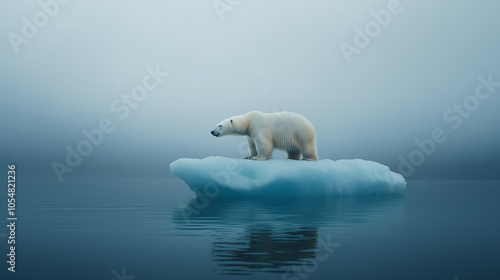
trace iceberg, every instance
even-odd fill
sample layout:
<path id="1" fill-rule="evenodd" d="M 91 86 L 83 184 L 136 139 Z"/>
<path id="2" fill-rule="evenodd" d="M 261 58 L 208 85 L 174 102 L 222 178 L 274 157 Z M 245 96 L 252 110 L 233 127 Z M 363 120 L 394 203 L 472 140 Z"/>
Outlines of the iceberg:
<path id="1" fill-rule="evenodd" d="M 242 197 L 307 196 L 344 196 L 401 194 L 406 188 L 406 181 L 400 174 L 393 172 L 386 166 L 376 162 L 359 159 L 348 159 L 336 160 L 324 159 L 316 161 L 301 161 L 286 159 L 271 159 L 264 161 L 258 161 L 215 156 L 202 159 L 195 159 L 181 158 L 169 164 L 171 173 L 182 179 L 198 196 L 204 195 L 208 198 L 238 196 Z"/>

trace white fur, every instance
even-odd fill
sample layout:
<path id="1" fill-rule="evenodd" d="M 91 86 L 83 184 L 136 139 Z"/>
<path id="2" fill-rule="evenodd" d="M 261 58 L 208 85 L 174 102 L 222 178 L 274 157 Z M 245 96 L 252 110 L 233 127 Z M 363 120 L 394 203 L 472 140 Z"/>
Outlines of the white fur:
<path id="1" fill-rule="evenodd" d="M 272 152 L 274 148 L 280 149 L 286 151 L 289 159 L 294 159 L 299 160 L 302 154 L 304 160 L 318 160 L 314 127 L 306 118 L 296 113 L 290 112 L 266 113 L 262 113 L 258 111 L 252 111 L 246 114 L 232 117 L 219 123 L 211 133 L 217 137 L 228 135 L 246 135 L 248 142 L 250 154 L 246 159 L 262 160 L 266 160 L 272 157 Z"/>

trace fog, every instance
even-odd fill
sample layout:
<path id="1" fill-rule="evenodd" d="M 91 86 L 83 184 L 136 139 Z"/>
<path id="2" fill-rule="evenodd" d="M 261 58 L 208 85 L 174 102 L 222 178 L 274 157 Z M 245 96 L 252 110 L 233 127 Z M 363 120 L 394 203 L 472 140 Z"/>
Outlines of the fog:
<path id="1" fill-rule="evenodd" d="M 242 158 L 246 155 L 245 137 L 215 138 L 209 133 L 220 120 L 252 110 L 265 112 L 290 111 L 302 114 L 315 125 L 319 158 L 335 159 L 360 158 L 379 162 L 398 172 L 403 158 L 414 170 L 403 175 L 408 179 L 436 178 L 475 179 L 499 178 L 500 154 L 500 88 L 496 82 L 500 80 L 499 1 L 363 1 L 242 1 L 66 1 L 37 1 L 3 1 L 0 11 L 2 40 L 0 40 L 1 144 L 2 165 L 17 162 L 19 176 L 58 179 L 53 168 L 54 161 L 66 166 L 67 146 L 76 151 L 78 143 L 88 139 L 81 131 L 93 132 L 104 121 L 108 129 L 84 157 L 63 175 L 63 179 L 98 176 L 119 177 L 123 176 L 168 177 L 170 162 L 182 157 L 199 158 L 215 155 Z M 275 157 L 284 158 L 284 153 L 275 151 Z"/>

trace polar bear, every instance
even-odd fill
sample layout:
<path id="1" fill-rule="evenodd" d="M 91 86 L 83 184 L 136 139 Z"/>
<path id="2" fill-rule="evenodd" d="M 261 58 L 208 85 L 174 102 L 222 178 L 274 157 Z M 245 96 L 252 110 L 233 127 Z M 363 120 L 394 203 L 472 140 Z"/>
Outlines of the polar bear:
<path id="1" fill-rule="evenodd" d="M 252 111 L 243 115 L 235 116 L 227 119 L 219 123 L 210 133 L 216 137 L 228 135 L 246 135 L 250 153 L 250 155 L 244 159 L 261 160 L 265 160 L 270 159 L 274 148 L 280 149 L 286 151 L 288 159 L 300 160 L 302 154 L 304 160 L 314 161 L 318 160 L 314 127 L 306 118 L 296 113 L 290 112 L 264 113 L 257 111 Z"/>

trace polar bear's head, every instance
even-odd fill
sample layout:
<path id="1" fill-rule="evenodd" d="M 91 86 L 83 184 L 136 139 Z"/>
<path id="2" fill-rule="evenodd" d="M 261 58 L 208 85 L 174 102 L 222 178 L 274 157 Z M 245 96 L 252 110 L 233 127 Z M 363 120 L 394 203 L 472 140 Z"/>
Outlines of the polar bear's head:
<path id="1" fill-rule="evenodd" d="M 227 119 L 219 123 L 210 133 L 216 137 L 220 137 L 221 136 L 235 134 L 233 131 L 234 129 L 234 121 L 231 117 L 230 119 Z"/>
<path id="2" fill-rule="evenodd" d="M 211 134 L 217 137 L 228 135 L 243 135 L 247 133 L 248 125 L 248 118 L 245 114 L 240 116 L 235 116 L 222 121 L 211 131 Z"/>

